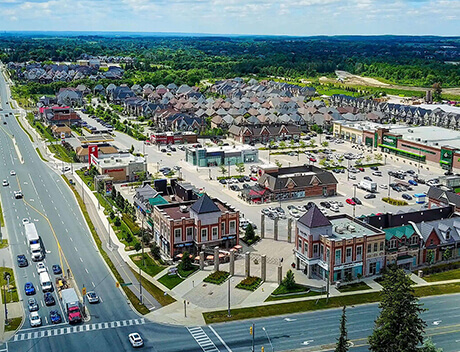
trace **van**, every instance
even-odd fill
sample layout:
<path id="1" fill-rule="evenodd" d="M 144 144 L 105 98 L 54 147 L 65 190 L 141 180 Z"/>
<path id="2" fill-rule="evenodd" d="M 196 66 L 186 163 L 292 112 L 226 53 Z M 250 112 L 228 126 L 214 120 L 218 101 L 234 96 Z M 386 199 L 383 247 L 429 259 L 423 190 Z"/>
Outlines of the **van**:
<path id="1" fill-rule="evenodd" d="M 42 289 L 43 292 L 46 292 L 53 291 L 53 287 L 51 279 L 48 273 L 49 272 L 43 272 L 41 273 L 40 274 L 40 282 Z"/>
<path id="2" fill-rule="evenodd" d="M 249 224 L 249 220 L 245 219 L 240 219 L 240 226 L 242 229 L 246 229 L 246 228 Z"/>

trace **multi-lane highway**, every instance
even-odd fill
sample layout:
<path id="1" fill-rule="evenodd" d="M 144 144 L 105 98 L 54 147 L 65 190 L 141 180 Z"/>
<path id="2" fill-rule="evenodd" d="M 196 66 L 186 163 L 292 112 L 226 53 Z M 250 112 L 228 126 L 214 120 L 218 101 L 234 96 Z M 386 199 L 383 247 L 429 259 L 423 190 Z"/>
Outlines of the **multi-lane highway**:
<path id="1" fill-rule="evenodd" d="M 130 332 L 139 331 L 145 340 L 147 350 L 167 352 L 180 351 L 200 352 L 249 351 L 252 346 L 252 338 L 249 334 L 249 327 L 252 322 L 244 321 L 193 328 L 167 326 L 150 322 L 140 317 L 132 311 L 99 254 L 71 192 L 58 174 L 41 161 L 31 143 L 13 116 L 3 116 L 11 111 L 8 101 L 9 95 L 5 86 L 4 77 L 0 75 L 1 118 L 6 120 L 7 124 L 0 123 L 0 180 L 7 179 L 10 185 L 0 190 L 16 275 L 17 283 L 26 313 L 26 322 L 20 331 L 6 344 L 0 347 L 12 351 L 24 352 L 29 351 L 125 351 L 131 349 L 127 337 Z M 80 290 L 85 285 L 89 290 L 94 289 L 102 299 L 101 303 L 89 307 L 91 320 L 75 327 L 65 323 L 53 326 L 46 318 L 50 309 L 44 305 L 36 268 L 27 251 L 22 222 L 22 218 L 29 218 L 36 226 L 46 249 L 45 263 L 50 271 L 52 264 L 62 263 L 64 269 L 70 268 Z M 255 320 L 255 351 L 260 351 L 263 345 L 267 351 L 273 350 L 277 351 L 302 348 L 306 351 L 330 350 L 337 338 L 340 309 Z M 460 351 L 460 294 L 423 299 L 425 305 L 429 310 L 423 315 L 428 324 L 427 332 L 445 352 Z M 348 331 L 354 345 L 353 351 L 367 351 L 366 338 L 371 332 L 378 310 L 375 304 L 348 308 Z M 44 326 L 32 329 L 27 321 L 28 314 L 23 286 L 28 281 L 33 282 L 37 289 L 36 297 L 40 304 L 39 312 L 42 317 Z M 15 260 L 16 254 L 25 254 L 29 260 L 29 268 L 18 268 Z M 12 193 L 16 190 L 23 190 L 24 200 L 15 199 Z M 14 147 L 14 140 L 24 160 L 23 164 Z M 11 169 L 16 172 L 16 176 L 10 176 Z M 61 310 L 58 303 L 53 309 Z M 60 256 L 58 246 L 63 249 Z"/>

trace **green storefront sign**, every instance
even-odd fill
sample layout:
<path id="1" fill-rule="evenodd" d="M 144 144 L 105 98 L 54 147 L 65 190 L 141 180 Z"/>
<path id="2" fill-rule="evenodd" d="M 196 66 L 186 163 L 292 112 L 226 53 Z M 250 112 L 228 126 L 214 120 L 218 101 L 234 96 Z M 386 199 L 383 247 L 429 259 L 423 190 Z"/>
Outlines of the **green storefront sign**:
<path id="1" fill-rule="evenodd" d="M 443 148 L 441 148 L 440 163 L 441 165 L 445 165 L 452 166 L 453 160 L 453 156 L 454 152 L 452 150 L 448 150 Z"/>
<path id="2" fill-rule="evenodd" d="M 365 145 L 368 146 L 373 146 L 373 139 L 371 137 L 367 137 L 366 135 L 365 140 Z"/>
<path id="3" fill-rule="evenodd" d="M 393 136 L 385 135 L 384 135 L 382 139 L 382 144 L 387 145 L 393 147 L 397 147 L 397 142 L 398 138 Z"/>

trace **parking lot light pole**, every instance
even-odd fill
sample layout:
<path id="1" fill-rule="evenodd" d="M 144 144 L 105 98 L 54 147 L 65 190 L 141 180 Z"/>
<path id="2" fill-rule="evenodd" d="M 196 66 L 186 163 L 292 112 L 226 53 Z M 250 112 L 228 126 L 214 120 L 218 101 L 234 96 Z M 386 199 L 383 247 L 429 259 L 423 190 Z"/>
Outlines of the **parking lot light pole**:
<path id="1" fill-rule="evenodd" d="M 391 187 L 390 186 L 391 180 L 391 176 L 389 173 L 388 177 L 389 175 L 388 184 L 388 198 L 390 198 L 390 191 Z"/>
<path id="2" fill-rule="evenodd" d="M 357 205 L 355 200 L 356 198 L 356 184 L 353 184 L 354 191 L 353 196 L 354 200 L 353 198 L 355 204 L 353 206 L 353 218 L 355 218 L 355 213 L 356 205 Z"/>

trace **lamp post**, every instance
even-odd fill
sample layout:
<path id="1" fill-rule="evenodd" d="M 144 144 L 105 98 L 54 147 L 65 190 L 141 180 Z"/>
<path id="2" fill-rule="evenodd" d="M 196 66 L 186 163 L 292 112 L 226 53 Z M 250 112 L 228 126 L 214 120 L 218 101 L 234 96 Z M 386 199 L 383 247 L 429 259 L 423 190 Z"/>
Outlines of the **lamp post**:
<path id="1" fill-rule="evenodd" d="M 265 327 L 262 327 L 262 329 L 265 333 L 269 342 L 271 347 L 271 351 L 274 352 L 274 347 L 269 336 L 267 331 Z"/>
<path id="2" fill-rule="evenodd" d="M 392 175 L 388 174 L 388 198 L 390 198 L 390 191 L 391 187 L 390 186 L 391 180 L 391 176 Z"/>
<path id="3" fill-rule="evenodd" d="M 231 289 L 230 284 L 231 278 L 229 278 L 228 281 L 228 317 L 231 317 Z"/>
<path id="4" fill-rule="evenodd" d="M 353 200 L 355 204 L 353 206 L 353 218 L 355 218 L 355 214 L 356 204 L 357 206 L 356 201 L 356 184 L 353 184 L 354 191 L 353 196 L 354 199 Z"/>

